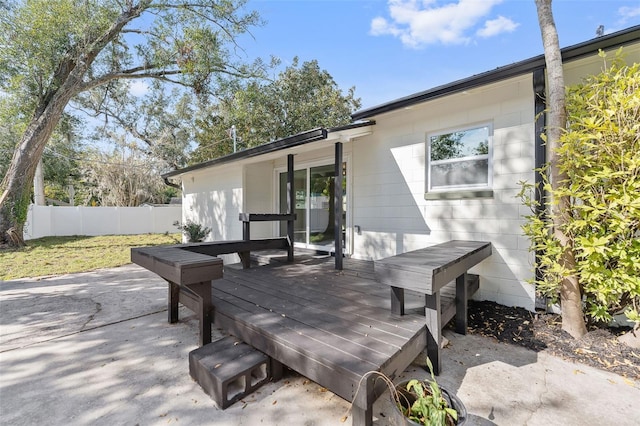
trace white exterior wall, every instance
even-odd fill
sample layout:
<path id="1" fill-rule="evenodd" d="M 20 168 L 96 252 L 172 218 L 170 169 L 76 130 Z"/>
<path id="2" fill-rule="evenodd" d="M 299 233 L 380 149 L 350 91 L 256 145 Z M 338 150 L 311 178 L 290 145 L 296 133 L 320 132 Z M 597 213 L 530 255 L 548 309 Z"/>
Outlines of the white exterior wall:
<path id="1" fill-rule="evenodd" d="M 564 65 L 564 76 L 566 85 L 573 85 L 582 83 L 585 76 L 599 74 L 605 68 L 605 60 L 597 55 L 593 55 L 579 60 L 573 61 Z M 630 65 L 634 63 L 640 63 L 640 43 L 629 46 L 623 46 L 622 52 L 625 62 Z M 606 62 L 609 64 L 614 60 L 617 49 L 606 51 Z"/>
<path id="2" fill-rule="evenodd" d="M 532 277 L 533 259 L 528 250 L 528 241 L 521 232 L 525 211 L 516 195 L 520 189 L 519 180 L 534 180 L 534 102 L 531 76 L 525 76 L 448 97 L 376 117 L 373 135 L 353 143 L 353 224 L 360 226 L 362 233 L 354 236 L 354 257 L 366 259 L 377 259 L 454 239 L 491 241 L 493 245 L 493 255 L 471 271 L 481 275 L 481 286 L 477 298 L 533 310 L 535 303 L 535 288 L 526 281 Z M 428 133 L 490 122 L 493 127 L 493 198 L 442 200 L 425 200 L 426 150 L 425 141 Z"/>
<path id="3" fill-rule="evenodd" d="M 278 188 L 274 180 L 274 166 L 273 161 L 264 161 L 266 162 L 257 163 L 244 166 L 245 187 L 244 194 L 245 192 L 243 211 L 245 213 L 278 213 L 274 201 L 277 197 Z M 277 222 L 255 222 L 251 224 L 251 238 L 266 238 L 275 237 L 277 230 Z"/>
<path id="4" fill-rule="evenodd" d="M 204 169 L 188 173 L 182 176 L 183 199 L 183 206 L 182 223 L 190 220 L 212 229 L 210 234 L 204 241 L 235 240 L 242 239 L 242 225 L 238 218 L 242 210 L 243 196 L 243 175 L 241 167 L 229 165 L 216 168 Z M 237 255 L 223 255 L 222 257 L 225 263 L 235 263 L 240 261 Z"/>

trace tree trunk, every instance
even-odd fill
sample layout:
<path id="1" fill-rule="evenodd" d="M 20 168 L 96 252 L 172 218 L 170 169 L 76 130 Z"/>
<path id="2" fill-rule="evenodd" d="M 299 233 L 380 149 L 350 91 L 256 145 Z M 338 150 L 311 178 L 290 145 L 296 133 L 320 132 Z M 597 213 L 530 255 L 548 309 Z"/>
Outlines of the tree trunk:
<path id="1" fill-rule="evenodd" d="M 563 67 L 557 32 L 551 8 L 551 0 L 535 0 L 544 49 L 548 85 L 547 112 L 547 123 L 546 133 L 549 158 L 549 169 L 552 188 L 557 188 L 567 180 L 567 175 L 559 171 L 557 149 L 560 137 L 566 126 L 565 87 L 563 72 Z M 560 295 L 562 314 L 562 328 L 575 338 L 581 337 L 587 332 L 583 313 L 580 283 L 577 276 L 573 275 L 565 278 L 561 284 Z M 554 235 L 564 249 L 562 261 L 564 267 L 570 270 L 575 270 L 575 261 L 571 239 L 562 231 L 568 220 L 568 214 L 570 210 L 570 201 L 568 197 L 562 197 L 557 202 L 555 209 L 552 214 L 554 222 Z"/>
<path id="2" fill-rule="evenodd" d="M 34 204 L 39 206 L 43 206 L 47 203 L 45 202 L 44 185 L 44 180 L 43 161 L 41 157 L 37 165 L 34 180 Z"/>
<path id="3" fill-rule="evenodd" d="M 18 147 L 14 152 L 10 166 L 0 186 L 2 193 L 0 197 L 0 244 L 7 244 L 13 247 L 19 247 L 24 245 L 23 228 L 26 221 L 27 210 L 31 200 L 32 187 L 37 165 L 42 156 L 44 148 L 61 117 L 64 109 L 72 95 L 72 90 L 59 90 L 46 105 L 44 99 L 36 115 L 32 120 L 26 130 Z"/>

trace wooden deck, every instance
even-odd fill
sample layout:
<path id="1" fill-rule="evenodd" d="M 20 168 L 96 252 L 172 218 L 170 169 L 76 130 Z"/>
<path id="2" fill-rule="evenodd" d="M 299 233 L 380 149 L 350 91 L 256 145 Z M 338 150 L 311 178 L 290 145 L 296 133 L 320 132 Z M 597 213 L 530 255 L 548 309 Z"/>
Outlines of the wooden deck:
<path id="1" fill-rule="evenodd" d="M 345 259 L 343 271 L 335 271 L 332 258 L 316 259 L 297 255 L 295 264 L 274 263 L 256 268 L 242 270 L 225 267 L 224 278 L 212 281 L 212 302 L 214 306 L 214 323 L 256 348 L 349 401 L 354 401 L 353 424 L 371 424 L 371 406 L 385 386 L 371 374 L 357 390 L 363 376 L 370 371 L 380 371 L 393 379 L 409 365 L 425 347 L 427 341 L 424 312 L 422 307 L 422 315 L 410 312 L 412 302 L 408 302 L 407 315 L 399 316 L 391 314 L 390 288 L 375 281 L 372 262 Z"/>

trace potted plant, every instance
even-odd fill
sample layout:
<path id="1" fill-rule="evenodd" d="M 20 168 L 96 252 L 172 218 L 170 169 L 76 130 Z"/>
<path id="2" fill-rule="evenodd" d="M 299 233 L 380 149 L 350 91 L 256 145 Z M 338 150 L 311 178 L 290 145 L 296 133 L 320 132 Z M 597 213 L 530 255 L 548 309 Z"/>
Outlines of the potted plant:
<path id="1" fill-rule="evenodd" d="M 465 423 L 467 414 L 465 406 L 457 396 L 440 387 L 435 379 L 431 362 L 427 357 L 427 365 L 431 374 L 431 381 L 425 381 L 413 379 L 401 383 L 395 386 L 394 398 L 397 409 L 395 413 L 395 424 L 404 425 L 413 425 L 446 426 L 461 425 Z"/>

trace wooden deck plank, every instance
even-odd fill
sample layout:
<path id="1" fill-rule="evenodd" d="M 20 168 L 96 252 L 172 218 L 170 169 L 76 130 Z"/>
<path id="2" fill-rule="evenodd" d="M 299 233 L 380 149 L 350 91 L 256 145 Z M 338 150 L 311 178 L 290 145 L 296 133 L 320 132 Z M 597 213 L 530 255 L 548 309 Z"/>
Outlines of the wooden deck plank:
<path id="1" fill-rule="evenodd" d="M 287 299 L 281 299 L 270 295 L 266 292 L 222 280 L 213 284 L 215 288 L 228 294 L 234 296 L 241 294 L 242 299 L 259 307 L 270 311 L 294 322 L 293 327 L 302 334 L 308 333 L 311 337 L 331 342 L 332 346 L 341 347 L 346 351 L 353 352 L 365 351 L 370 359 L 375 362 L 381 362 L 385 357 L 393 354 L 397 347 L 379 341 L 362 333 L 355 332 L 347 321 L 335 316 L 328 312 L 324 315 L 316 313 L 312 310 Z"/>
<path id="2" fill-rule="evenodd" d="M 299 288 L 280 283 L 271 283 L 267 286 L 260 282 L 243 279 L 242 282 L 248 285 L 258 287 L 275 296 L 309 308 L 318 313 L 324 316 L 328 312 L 332 315 L 347 321 L 351 326 L 356 325 L 360 329 L 364 328 L 367 334 L 385 341 L 389 338 L 402 341 L 411 336 L 415 330 L 414 328 L 407 328 L 399 327 L 396 320 L 392 324 L 388 321 L 384 321 L 377 318 L 373 318 L 362 315 L 358 309 L 348 311 L 335 308 L 335 305 L 328 305 L 324 304 L 322 299 L 317 297 L 315 292 L 309 289 Z M 231 280 L 237 282 L 241 279 L 234 276 Z M 382 338 L 377 334 L 384 333 L 384 335 L 389 337 Z M 388 342 L 393 344 L 393 340 Z"/>
<path id="3" fill-rule="evenodd" d="M 378 290 L 384 287 L 375 282 L 358 276 L 359 272 L 336 274 L 329 263 L 320 261 L 305 265 L 269 265 L 247 270 L 226 269 L 224 278 L 213 282 L 212 291 L 216 324 L 272 357 L 349 401 L 354 399 L 357 386 L 362 376 L 369 371 L 380 371 L 392 377 L 402 372 L 426 345 L 426 329 L 423 316 L 417 315 L 395 316 L 391 314 L 388 292 Z M 367 403 L 364 390 L 357 395 L 355 403 L 363 409 Z M 372 266 L 362 264 L 363 271 Z M 367 287 L 373 294 L 367 294 Z"/>
<path id="4" fill-rule="evenodd" d="M 277 279 L 270 279 L 263 275 L 256 272 L 249 274 L 242 273 L 241 278 L 246 280 L 253 276 L 254 282 L 283 290 L 298 297 L 303 298 L 325 310 L 337 310 L 346 314 L 351 313 L 357 315 L 366 324 L 374 324 L 378 327 L 383 327 L 387 330 L 391 329 L 401 336 L 408 337 L 415 332 L 415 318 L 394 316 L 391 312 L 387 289 L 385 298 L 379 297 L 375 304 L 370 301 L 376 298 L 374 295 L 363 292 L 342 293 L 341 289 L 334 288 L 335 282 L 332 277 L 320 274 L 315 274 L 311 277 L 310 282 L 306 282 L 307 278 L 303 277 L 295 280 L 295 285 L 291 285 L 290 280 L 284 281 L 276 269 L 272 272 L 276 274 Z M 379 285 L 375 282 L 369 281 L 369 285 L 375 287 Z M 232 279 L 229 275 L 233 272 L 227 272 L 226 279 Z"/>
<path id="5" fill-rule="evenodd" d="M 389 358 L 381 365 L 372 364 L 366 360 L 353 358 L 353 354 L 347 354 L 332 346 L 327 346 L 325 342 L 315 340 L 303 335 L 298 335 L 295 331 L 281 325 L 287 319 L 273 322 L 273 315 L 246 311 L 222 299 L 217 299 L 215 319 L 218 326 L 223 327 L 261 351 L 349 401 L 354 400 L 361 377 L 369 371 L 381 371 L 393 378 L 400 374 L 425 346 L 426 338 L 426 330 L 419 331 L 397 352 L 395 357 Z M 357 401 L 363 407 L 365 401 Z M 356 395 L 361 398 L 362 391 Z"/>
<path id="6" fill-rule="evenodd" d="M 301 299 L 290 294 L 257 285 L 239 285 L 237 281 L 229 282 L 221 281 L 215 283 L 216 288 L 226 291 L 231 294 L 248 291 L 243 297 L 247 300 L 291 318 L 311 327 L 315 327 L 324 331 L 335 335 L 342 339 L 347 340 L 348 344 L 355 343 L 359 345 L 364 345 L 384 355 L 390 355 L 402 345 L 406 340 L 400 336 L 384 332 L 360 323 L 357 316 L 353 314 L 347 314 L 317 308 L 310 304 L 304 303 L 305 299 Z M 251 295 L 250 291 L 256 292 Z"/>

